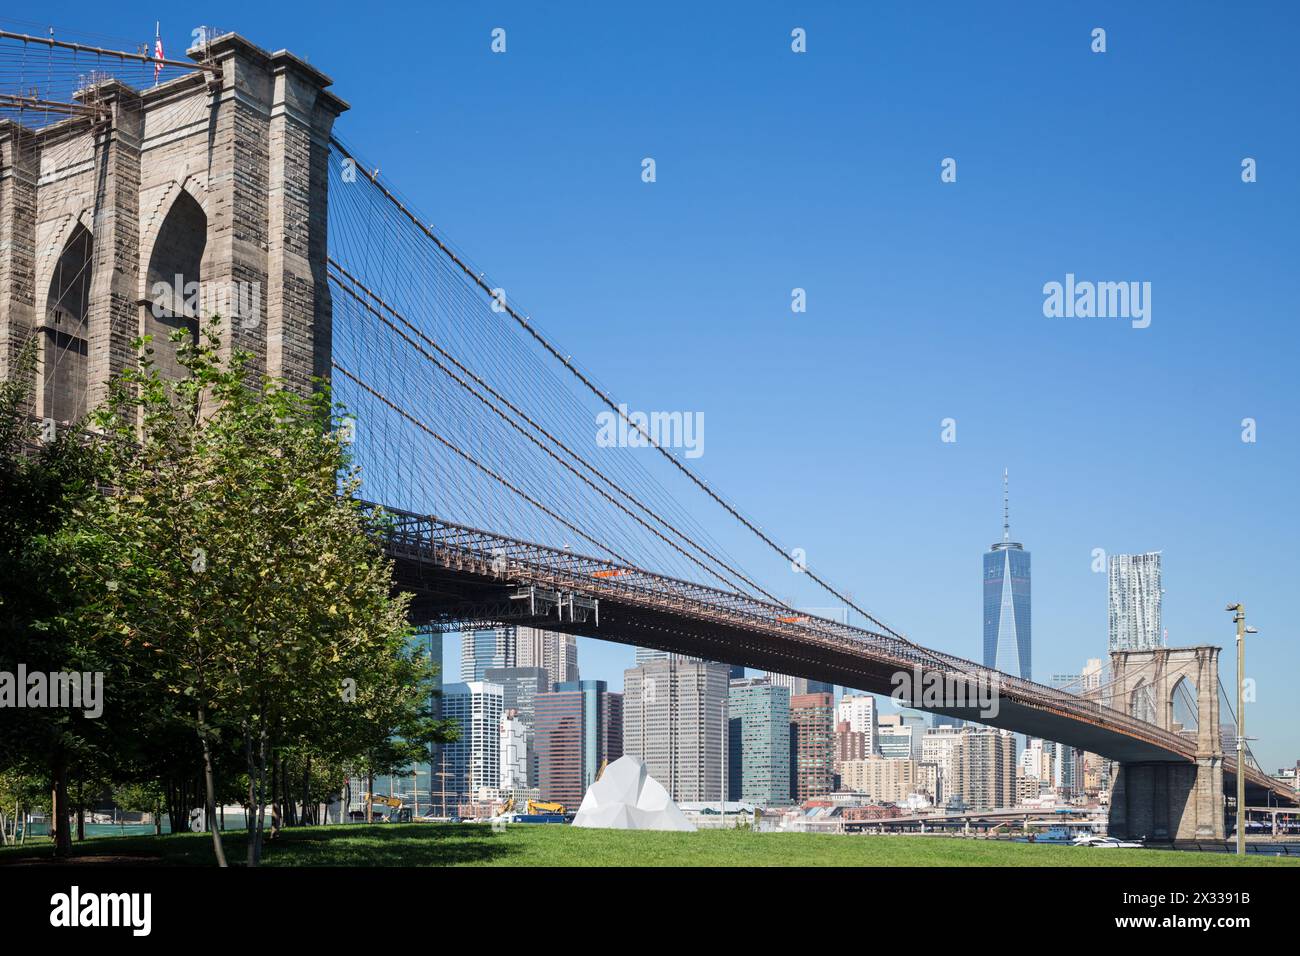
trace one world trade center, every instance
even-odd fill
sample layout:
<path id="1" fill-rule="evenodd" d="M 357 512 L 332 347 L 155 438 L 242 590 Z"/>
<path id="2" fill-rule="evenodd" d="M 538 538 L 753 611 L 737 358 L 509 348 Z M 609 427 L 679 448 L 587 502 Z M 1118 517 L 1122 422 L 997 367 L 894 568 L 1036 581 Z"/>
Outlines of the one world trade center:
<path id="1" fill-rule="evenodd" d="M 983 599 L 984 613 L 983 636 L 983 663 L 1004 673 L 1031 680 L 1031 591 L 1030 554 L 1020 543 L 1010 540 L 1009 516 L 1008 474 L 1004 470 L 1004 523 L 1002 541 L 993 544 L 983 557 Z"/>

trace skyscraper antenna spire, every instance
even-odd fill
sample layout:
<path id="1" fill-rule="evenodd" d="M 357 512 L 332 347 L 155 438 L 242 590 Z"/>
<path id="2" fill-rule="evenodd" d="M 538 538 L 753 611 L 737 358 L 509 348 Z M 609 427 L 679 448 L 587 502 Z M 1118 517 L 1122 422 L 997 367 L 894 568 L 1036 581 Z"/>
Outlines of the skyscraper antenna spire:
<path id="1" fill-rule="evenodd" d="M 1004 468 L 1004 530 L 1003 539 L 1004 543 L 1009 542 L 1009 469 Z"/>

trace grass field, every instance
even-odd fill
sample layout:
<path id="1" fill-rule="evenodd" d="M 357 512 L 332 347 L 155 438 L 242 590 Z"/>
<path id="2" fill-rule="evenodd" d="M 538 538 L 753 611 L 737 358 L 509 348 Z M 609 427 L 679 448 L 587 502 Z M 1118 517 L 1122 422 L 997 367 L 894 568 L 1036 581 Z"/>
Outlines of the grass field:
<path id="1" fill-rule="evenodd" d="M 1284 859 L 1250 855 L 1241 861 L 1229 854 L 1150 850 L 1107 850 L 940 837 L 900 836 L 857 836 L 753 832 L 741 830 L 707 830 L 694 833 L 594 830 L 555 825 L 512 825 L 497 833 L 486 825 L 388 824 L 335 826 L 284 830 L 276 841 L 266 844 L 264 866 L 888 866 L 1300 866 L 1300 857 Z M 162 836 L 105 837 L 74 844 L 74 862 L 89 865 L 213 865 L 211 837 L 200 833 Z M 40 864 L 53 859 L 49 843 L 0 849 L 0 864 Z M 226 855 L 233 864 L 243 861 L 246 840 L 241 830 L 225 834 Z"/>

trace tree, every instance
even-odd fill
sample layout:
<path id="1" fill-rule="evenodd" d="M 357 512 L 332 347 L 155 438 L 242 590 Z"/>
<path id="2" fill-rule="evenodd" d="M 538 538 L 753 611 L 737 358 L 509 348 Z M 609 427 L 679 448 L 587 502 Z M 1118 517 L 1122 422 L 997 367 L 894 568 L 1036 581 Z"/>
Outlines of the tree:
<path id="1" fill-rule="evenodd" d="M 113 801 L 118 808 L 129 811 L 137 811 L 151 814 L 156 834 L 161 834 L 161 818 L 165 802 L 163 788 L 157 781 L 146 783 L 121 784 L 113 790 Z"/>
<path id="2" fill-rule="evenodd" d="M 375 538 L 384 516 L 367 511 L 354 497 L 361 482 L 323 381 L 309 396 L 296 393 L 275 380 L 250 374 L 246 352 L 220 358 L 218 322 L 213 321 L 198 344 L 177 340 L 184 378 L 168 382 L 159 372 L 144 339 L 137 367 L 114 382 L 107 405 L 93 419 L 105 438 L 105 482 L 114 492 L 93 500 L 84 526 L 107 583 L 91 612 L 93 634 L 120 636 L 151 668 L 151 678 L 191 727 L 201 746 L 208 820 L 215 812 L 214 752 L 236 734 L 243 747 L 252 817 L 247 863 L 260 863 L 268 770 L 279 748 L 321 738 L 342 745 L 329 729 L 332 723 L 355 726 L 355 708 L 345 689 L 408 682 L 391 700 L 413 702 L 421 690 L 410 685 L 402 651 L 410 632 L 406 619 L 408 596 L 391 593 L 391 567 Z M 211 827 L 218 865 L 226 865 L 219 829 Z"/>
<path id="3" fill-rule="evenodd" d="M 374 794 L 374 776 L 403 774 L 414 764 L 428 758 L 431 745 L 458 740 L 459 729 L 454 721 L 437 720 L 431 711 L 435 696 L 433 683 L 438 665 L 426 659 L 422 650 L 397 658 L 388 680 L 371 681 L 359 689 L 347 735 L 355 754 L 353 765 L 367 779 L 367 793 Z M 373 821 L 373 803 L 367 798 L 365 814 L 367 824 Z"/>
<path id="4" fill-rule="evenodd" d="M 94 497 L 101 462 L 94 446 L 83 439 L 81 422 L 57 430 L 53 422 L 39 423 L 32 416 L 36 340 L 30 339 L 21 352 L 11 377 L 0 383 L 0 671 L 16 676 L 21 664 L 30 675 L 73 672 L 106 674 L 114 670 L 115 648 L 88 640 L 77 624 L 78 611 L 90 598 L 81 588 L 75 569 L 79 565 L 77 524 L 81 507 Z M 50 781 L 52 834 L 57 856 L 70 852 L 69 811 L 67 789 L 70 770 L 79 763 L 104 762 L 120 741 L 110 712 L 89 719 L 83 711 L 52 707 L 9 709 L 0 724 L 0 767 L 44 773 Z M 26 693 L 27 687 L 14 687 L 15 693 Z"/>
<path id="5" fill-rule="evenodd" d="M 29 774 L 23 774 L 13 770 L 0 772 L 0 845 L 10 844 L 18 838 L 18 831 L 23 825 L 26 815 L 33 811 L 49 812 L 50 790 L 42 779 Z M 24 828 L 23 841 L 27 837 Z"/>

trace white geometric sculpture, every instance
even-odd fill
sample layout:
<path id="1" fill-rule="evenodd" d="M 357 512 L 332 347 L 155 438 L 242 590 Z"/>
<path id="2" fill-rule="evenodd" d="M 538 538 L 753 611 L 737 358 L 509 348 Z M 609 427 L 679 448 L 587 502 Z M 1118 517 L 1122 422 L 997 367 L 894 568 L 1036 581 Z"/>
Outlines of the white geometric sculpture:
<path id="1" fill-rule="evenodd" d="M 631 755 L 625 755 L 607 766 L 602 776 L 587 791 L 572 822 L 575 827 L 652 830 L 695 831 L 696 827 L 684 816 L 662 785 L 649 776 L 644 761 Z"/>

